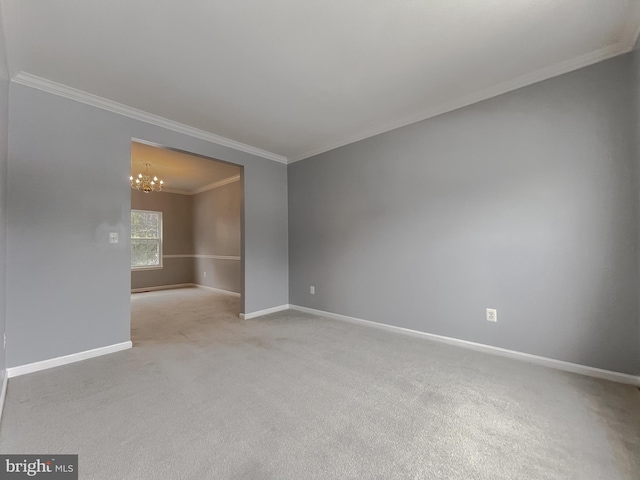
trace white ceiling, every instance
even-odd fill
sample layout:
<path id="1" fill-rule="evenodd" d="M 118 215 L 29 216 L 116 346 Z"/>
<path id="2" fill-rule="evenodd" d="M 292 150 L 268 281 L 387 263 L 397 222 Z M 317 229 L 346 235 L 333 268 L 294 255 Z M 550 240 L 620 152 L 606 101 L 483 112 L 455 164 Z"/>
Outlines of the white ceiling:
<path id="1" fill-rule="evenodd" d="M 640 0 L 326 0 L 317 2 L 294 0 L 222 0 L 179 2 L 143 0 L 2 0 L 10 74 L 14 80 L 60 92 L 69 87 L 244 144 L 240 149 L 261 148 L 265 157 L 293 161 L 413 122 L 629 51 L 635 42 L 640 24 Z"/>
<path id="2" fill-rule="evenodd" d="M 182 152 L 157 147 L 133 141 L 131 145 L 131 175 L 135 176 L 139 173 L 145 173 L 145 163 L 150 163 L 149 173 L 158 177 L 165 182 L 163 191 L 185 194 L 194 194 L 218 183 L 229 180 L 240 175 L 240 167 L 230 164 Z"/>

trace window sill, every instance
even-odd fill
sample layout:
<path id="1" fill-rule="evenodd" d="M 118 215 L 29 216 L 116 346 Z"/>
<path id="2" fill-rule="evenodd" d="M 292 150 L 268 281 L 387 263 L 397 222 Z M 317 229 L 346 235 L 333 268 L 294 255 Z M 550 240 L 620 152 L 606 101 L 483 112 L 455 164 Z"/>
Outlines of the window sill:
<path id="1" fill-rule="evenodd" d="M 131 272 L 138 271 L 156 270 L 160 270 L 163 269 L 163 266 L 161 265 L 160 266 L 156 266 L 136 267 L 131 267 Z"/>

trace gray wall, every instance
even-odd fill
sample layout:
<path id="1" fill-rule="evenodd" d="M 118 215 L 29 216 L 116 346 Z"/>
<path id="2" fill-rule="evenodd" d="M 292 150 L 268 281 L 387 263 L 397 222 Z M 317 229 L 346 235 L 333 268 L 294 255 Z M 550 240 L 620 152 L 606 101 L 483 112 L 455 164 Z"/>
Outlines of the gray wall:
<path id="1" fill-rule="evenodd" d="M 7 167 L 8 149 L 7 145 L 8 127 L 8 112 L 9 78 L 6 61 L 6 49 L 3 41 L 4 37 L 1 16 L 0 19 L 0 384 L 1 386 L 6 374 L 6 367 L 4 342 L 2 340 L 6 330 L 6 264 L 7 212 L 6 192 L 7 188 Z"/>
<path id="2" fill-rule="evenodd" d="M 159 211 L 163 213 L 163 255 L 182 255 L 194 253 L 193 222 L 193 196 L 163 192 L 156 192 L 148 194 L 138 190 L 131 190 L 131 209 Z M 163 258 L 163 269 L 145 270 L 131 270 L 131 288 L 139 288 L 189 283 L 193 283 L 193 257 L 181 257 L 179 258 Z"/>
<path id="3" fill-rule="evenodd" d="M 637 212 L 636 222 L 639 232 L 638 237 L 640 243 L 640 134 L 637 132 L 640 132 L 640 37 L 636 44 L 632 56 L 633 76 L 632 83 L 634 87 L 634 94 L 635 98 L 633 103 L 634 107 L 635 121 L 635 144 L 636 176 Z M 638 356 L 640 364 L 640 295 L 638 295 L 639 308 L 638 321 Z M 640 284 L 640 255 L 638 255 L 638 260 L 639 282 Z"/>
<path id="4" fill-rule="evenodd" d="M 245 241 L 244 264 L 245 272 L 244 313 L 288 303 L 287 191 L 286 166 L 28 87 L 13 83 L 10 93 L 11 128 L 9 134 L 8 197 L 7 302 L 8 366 L 16 366 L 126 341 L 130 339 L 130 243 L 128 239 L 130 224 L 130 145 L 133 137 L 244 166 L 246 196 L 244 202 Z M 119 231 L 121 240 L 119 245 L 108 244 L 109 231 Z"/>
<path id="5" fill-rule="evenodd" d="M 199 255 L 241 257 L 241 219 L 243 190 L 241 181 L 236 181 L 193 196 L 193 218 L 195 253 Z M 194 282 L 202 285 L 240 293 L 241 289 L 241 264 L 240 260 L 195 257 Z"/>
<path id="6" fill-rule="evenodd" d="M 636 86 L 632 58 L 626 55 L 289 165 L 288 172 L 289 200 L 290 303 L 399 326 L 626 373 L 640 374 L 638 306 L 638 229 L 636 121 L 632 95 Z M 485 321 L 485 307 L 498 308 L 498 324 Z M 309 285 L 316 285 L 316 295 L 309 295 Z"/>
<path id="7" fill-rule="evenodd" d="M 249 305 L 245 300 L 245 314 L 268 308 L 268 304 L 274 304 L 273 298 L 278 298 L 281 305 L 289 303 L 289 276 L 288 241 L 286 233 L 288 228 L 287 201 L 288 197 L 286 167 L 283 175 L 279 169 L 264 167 L 258 175 L 250 174 L 245 166 L 244 173 L 244 250 L 241 255 L 244 272 L 244 293 L 252 292 L 252 301 Z M 286 282 L 281 281 L 284 275 Z"/>

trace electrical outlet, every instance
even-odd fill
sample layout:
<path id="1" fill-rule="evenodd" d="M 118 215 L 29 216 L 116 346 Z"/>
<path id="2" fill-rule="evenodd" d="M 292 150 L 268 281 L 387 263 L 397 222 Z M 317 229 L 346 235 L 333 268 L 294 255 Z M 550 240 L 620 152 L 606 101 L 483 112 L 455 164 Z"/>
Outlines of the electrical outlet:
<path id="1" fill-rule="evenodd" d="M 206 278 L 207 274 L 205 270 L 203 273 L 203 277 Z"/>
<path id="2" fill-rule="evenodd" d="M 315 286 L 310 286 L 310 294 L 315 294 Z"/>
<path id="3" fill-rule="evenodd" d="M 497 309 L 486 308 L 486 320 L 490 322 L 497 322 Z"/>
<path id="4" fill-rule="evenodd" d="M 109 235 L 109 243 L 111 244 L 115 244 L 119 243 L 119 233 L 117 232 L 110 232 Z"/>

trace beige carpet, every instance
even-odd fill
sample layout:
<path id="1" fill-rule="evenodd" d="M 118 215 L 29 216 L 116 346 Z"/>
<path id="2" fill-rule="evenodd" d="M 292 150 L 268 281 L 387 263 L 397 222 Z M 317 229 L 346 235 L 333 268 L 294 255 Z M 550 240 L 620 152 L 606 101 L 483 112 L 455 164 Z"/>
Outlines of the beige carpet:
<path id="1" fill-rule="evenodd" d="M 638 480 L 640 476 L 640 393 L 636 388 L 566 373 L 431 342 L 427 340 L 293 312 L 284 312 L 253 320 L 238 320 L 239 299 L 198 289 L 136 294 L 132 300 L 134 349 L 11 379 L 0 434 L 1 453 L 79 453 L 81 479 L 362 479 L 521 479 Z"/>

